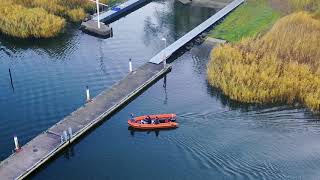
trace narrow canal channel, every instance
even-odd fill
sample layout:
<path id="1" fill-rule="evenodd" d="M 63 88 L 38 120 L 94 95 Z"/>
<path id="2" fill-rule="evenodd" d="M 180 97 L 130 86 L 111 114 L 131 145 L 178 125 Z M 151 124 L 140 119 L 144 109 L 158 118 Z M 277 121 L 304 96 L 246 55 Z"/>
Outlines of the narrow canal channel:
<path id="1" fill-rule="evenodd" d="M 221 179 L 225 178 L 254 179 L 266 178 L 271 179 L 311 179 L 319 177 L 320 163 L 320 125 L 317 118 L 301 107 L 289 107 L 284 105 L 252 106 L 231 101 L 215 89 L 210 87 L 206 81 L 206 64 L 212 46 L 205 43 L 183 54 L 173 62 L 173 70 L 167 77 L 167 86 L 163 87 L 162 79 L 144 93 L 77 143 L 66 150 L 30 178 L 35 179 Z M 176 1 L 167 1 L 155 1 L 112 24 L 114 31 L 114 38 L 104 40 L 89 36 L 72 27 L 60 38 L 37 42 L 14 40 L 0 36 L 0 85 L 1 89 L 0 104 L 0 150 L 1 160 L 8 156 L 13 148 L 13 134 L 18 135 L 21 143 L 25 143 L 82 105 L 85 99 L 85 85 L 89 86 L 94 96 L 125 76 L 128 70 L 128 59 L 132 57 L 135 68 L 146 62 L 165 46 L 160 39 L 166 36 L 170 44 L 216 12 L 212 9 L 185 6 Z M 142 132 L 129 130 L 126 122 L 130 113 L 140 114 L 163 113 L 167 112 L 179 114 L 180 129 L 156 132 Z M 13 84 L 10 83 L 8 68 L 12 71 Z"/>

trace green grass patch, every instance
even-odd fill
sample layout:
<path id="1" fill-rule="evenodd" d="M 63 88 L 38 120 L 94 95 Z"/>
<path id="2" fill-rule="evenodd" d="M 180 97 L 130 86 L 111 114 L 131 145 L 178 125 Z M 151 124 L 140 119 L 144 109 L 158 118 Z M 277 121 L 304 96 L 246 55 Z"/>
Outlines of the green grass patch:
<path id="1" fill-rule="evenodd" d="M 246 2 L 235 10 L 229 15 L 217 26 L 211 31 L 209 35 L 210 37 L 222 39 L 234 42 L 238 41 L 246 37 L 253 37 L 264 31 L 272 26 L 276 20 L 280 18 L 281 13 L 276 11 L 264 0 L 247 0 Z"/>

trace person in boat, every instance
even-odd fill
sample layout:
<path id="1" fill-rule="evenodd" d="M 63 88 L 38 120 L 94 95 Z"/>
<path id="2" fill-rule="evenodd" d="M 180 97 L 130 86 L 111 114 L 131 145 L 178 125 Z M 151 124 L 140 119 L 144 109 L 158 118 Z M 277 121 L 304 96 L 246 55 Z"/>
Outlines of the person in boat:
<path id="1" fill-rule="evenodd" d="M 136 122 L 134 116 L 134 114 L 132 113 L 130 114 L 131 118 L 130 120 L 133 122 Z"/>
<path id="2" fill-rule="evenodd" d="M 158 117 L 156 116 L 154 123 L 155 124 L 159 124 L 160 122 Z"/>
<path id="3" fill-rule="evenodd" d="M 169 118 L 170 123 L 171 122 L 175 122 L 176 120 L 174 116 L 173 115 L 172 113 L 171 118 Z"/>
<path id="4" fill-rule="evenodd" d="M 152 122 L 152 120 L 150 116 L 148 115 L 145 119 L 145 120 L 147 124 L 151 124 Z"/>

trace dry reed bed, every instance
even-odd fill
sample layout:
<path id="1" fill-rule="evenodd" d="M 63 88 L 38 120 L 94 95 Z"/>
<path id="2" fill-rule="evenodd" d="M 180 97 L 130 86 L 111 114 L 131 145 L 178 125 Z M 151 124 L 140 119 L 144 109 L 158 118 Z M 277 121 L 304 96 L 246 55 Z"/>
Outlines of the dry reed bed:
<path id="1" fill-rule="evenodd" d="M 212 59 L 208 65 L 208 79 L 210 84 L 223 90 L 223 92 L 231 98 L 242 102 L 255 103 L 284 102 L 291 104 L 298 102 L 303 104 L 314 111 L 320 111 L 320 46 L 320 22 L 315 15 L 307 12 L 299 12 L 283 17 L 275 24 L 272 29 L 263 36 L 252 39 L 246 39 L 236 44 L 226 44 L 214 49 L 211 55 Z"/>
<path id="2" fill-rule="evenodd" d="M 86 16 L 86 12 L 90 12 L 95 10 L 95 4 L 87 0 L 0 0 L 0 33 L 6 34 L 14 37 L 25 38 L 48 38 L 53 37 L 60 33 L 63 29 L 66 21 L 74 22 L 78 22 L 83 20 Z M 108 3 L 108 0 L 101 0 L 100 2 L 104 3 Z"/>

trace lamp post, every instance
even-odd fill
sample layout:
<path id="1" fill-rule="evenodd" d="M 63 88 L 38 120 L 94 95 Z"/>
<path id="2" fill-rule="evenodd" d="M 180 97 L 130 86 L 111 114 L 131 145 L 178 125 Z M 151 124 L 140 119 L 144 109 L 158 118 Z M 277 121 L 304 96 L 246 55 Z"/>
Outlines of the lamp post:
<path id="1" fill-rule="evenodd" d="M 166 52 L 165 54 L 167 46 L 167 42 L 166 38 L 163 38 L 160 40 L 164 41 L 165 48 L 164 48 L 163 52 L 164 58 L 163 56 L 164 60 L 163 59 L 164 68 L 166 65 Z"/>
<path id="2" fill-rule="evenodd" d="M 98 27 L 100 30 L 100 16 L 99 13 L 100 15 L 99 8 L 99 0 L 96 0 L 97 13 L 98 21 Z"/>

